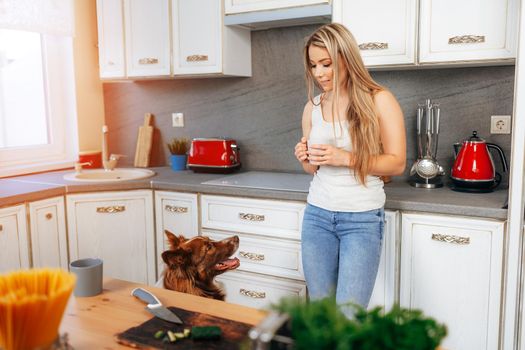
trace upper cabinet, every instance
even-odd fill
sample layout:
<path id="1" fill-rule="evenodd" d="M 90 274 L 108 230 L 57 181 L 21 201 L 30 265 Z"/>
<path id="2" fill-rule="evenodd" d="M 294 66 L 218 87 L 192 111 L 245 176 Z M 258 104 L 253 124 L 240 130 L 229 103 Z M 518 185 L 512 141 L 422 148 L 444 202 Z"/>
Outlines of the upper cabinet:
<path id="1" fill-rule="evenodd" d="M 420 63 L 480 60 L 494 60 L 511 59 L 516 57 L 517 14 L 517 0 L 465 0 L 461 1 L 445 0 L 427 0 L 420 3 L 420 42 L 419 59 Z"/>
<path id="2" fill-rule="evenodd" d="M 251 37 L 248 29 L 225 27 L 223 23 L 223 10 L 222 1 L 214 0 L 158 0 L 153 2 L 145 0 L 97 0 L 97 12 L 98 22 L 100 78 L 148 78 L 152 77 L 195 76 L 251 76 Z"/>
<path id="3" fill-rule="evenodd" d="M 172 29 L 173 71 L 174 75 L 220 74 L 234 76 L 251 76 L 251 39 L 249 31 L 241 28 L 228 27 L 223 25 L 223 13 L 221 1 L 213 0 L 172 0 Z"/>
<path id="4" fill-rule="evenodd" d="M 169 20 L 169 0 L 157 0 L 153 1 L 143 0 L 124 0 L 124 18 L 125 38 L 126 68 L 128 77 L 155 76 L 170 76 L 170 43 Z"/>
<path id="5" fill-rule="evenodd" d="M 415 48 L 417 25 L 417 0 L 385 0 L 363 1 L 334 1 L 333 18 L 334 22 L 342 23 L 350 29 L 355 37 L 366 65 L 369 66 L 416 64 Z M 373 17 L 373 26 L 371 19 Z"/>
<path id="6" fill-rule="evenodd" d="M 334 0 L 333 21 L 341 23 L 350 29 L 358 42 L 365 65 L 371 67 L 385 67 L 446 64 L 459 65 L 479 65 L 512 63 L 516 55 L 517 0 L 467 0 L 459 3 L 448 0 L 435 1 L 431 0 L 377 0 L 365 2 Z"/>

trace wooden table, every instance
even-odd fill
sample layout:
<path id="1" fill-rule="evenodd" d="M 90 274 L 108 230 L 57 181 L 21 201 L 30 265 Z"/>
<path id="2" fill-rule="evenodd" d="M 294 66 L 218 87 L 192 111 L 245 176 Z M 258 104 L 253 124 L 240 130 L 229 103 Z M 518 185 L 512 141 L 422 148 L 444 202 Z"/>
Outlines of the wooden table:
<path id="1" fill-rule="evenodd" d="M 103 293 L 93 297 L 71 297 L 63 318 L 60 329 L 60 334 L 67 332 L 69 336 L 69 342 L 76 350 L 87 349 L 130 349 L 115 342 L 115 335 L 131 327 L 136 326 L 151 318 L 151 314 L 145 310 L 145 303 L 132 296 L 130 291 L 137 287 L 142 287 L 154 293 L 165 306 L 173 306 L 254 325 L 259 323 L 266 315 L 263 311 L 215 300 L 167 290 L 114 279 L 105 279 Z"/>

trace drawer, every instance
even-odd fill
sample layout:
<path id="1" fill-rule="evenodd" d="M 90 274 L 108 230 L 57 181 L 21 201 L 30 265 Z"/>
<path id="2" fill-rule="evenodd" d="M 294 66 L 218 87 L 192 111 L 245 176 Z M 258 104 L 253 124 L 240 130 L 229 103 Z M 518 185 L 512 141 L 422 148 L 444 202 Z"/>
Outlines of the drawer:
<path id="1" fill-rule="evenodd" d="M 253 272 L 275 276 L 297 279 L 304 281 L 301 259 L 301 251 L 300 242 L 296 241 L 286 241 L 266 237 L 264 238 L 242 234 L 237 234 L 240 240 L 239 247 L 235 256 L 238 257 L 241 263 L 238 270 Z M 202 235 L 207 236 L 215 240 L 221 240 L 230 236 L 233 234 L 203 229 Z"/>
<path id="2" fill-rule="evenodd" d="M 245 232 L 250 233 L 281 238 L 288 238 L 300 240 L 300 234 L 303 216 L 305 207 L 305 203 L 299 202 L 292 202 L 265 200 L 203 195 L 201 198 L 202 222 L 202 227 L 207 228 L 229 231 Z"/>
<path id="3" fill-rule="evenodd" d="M 278 303 L 283 298 L 299 297 L 304 299 L 306 295 L 306 285 L 300 282 L 267 277 L 251 273 L 238 271 L 233 271 L 216 277 L 216 281 L 220 283 L 226 294 L 225 302 L 237 304 L 259 309 L 268 308 L 272 304 Z"/>

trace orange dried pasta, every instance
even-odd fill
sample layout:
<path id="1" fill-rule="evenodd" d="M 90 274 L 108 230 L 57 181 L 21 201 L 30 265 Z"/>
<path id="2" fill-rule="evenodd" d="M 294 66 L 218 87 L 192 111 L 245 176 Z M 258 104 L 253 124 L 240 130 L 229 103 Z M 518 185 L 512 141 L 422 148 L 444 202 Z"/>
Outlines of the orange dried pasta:
<path id="1" fill-rule="evenodd" d="M 75 283 L 75 276 L 65 270 L 44 268 L 40 269 L 22 270 L 0 275 L 0 349 L 10 350 L 29 349 L 49 346 L 58 337 L 58 330 L 63 313 Z"/>

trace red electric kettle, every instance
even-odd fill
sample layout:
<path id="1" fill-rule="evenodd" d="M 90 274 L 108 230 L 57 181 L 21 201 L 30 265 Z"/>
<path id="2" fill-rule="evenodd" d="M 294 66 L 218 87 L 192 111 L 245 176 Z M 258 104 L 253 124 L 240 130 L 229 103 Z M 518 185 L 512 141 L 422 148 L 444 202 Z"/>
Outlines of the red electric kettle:
<path id="1" fill-rule="evenodd" d="M 501 160 L 503 171 L 507 173 L 508 169 L 505 155 L 501 147 L 491 143 L 489 143 L 477 136 L 477 131 L 473 131 L 472 136 L 461 144 L 459 143 L 454 144 L 455 161 L 451 171 L 451 177 L 453 184 L 452 189 L 457 191 L 480 192 L 489 192 L 496 188 L 501 182 L 501 175 L 496 172 L 493 160 L 489 150 L 492 149 L 497 151 Z"/>

